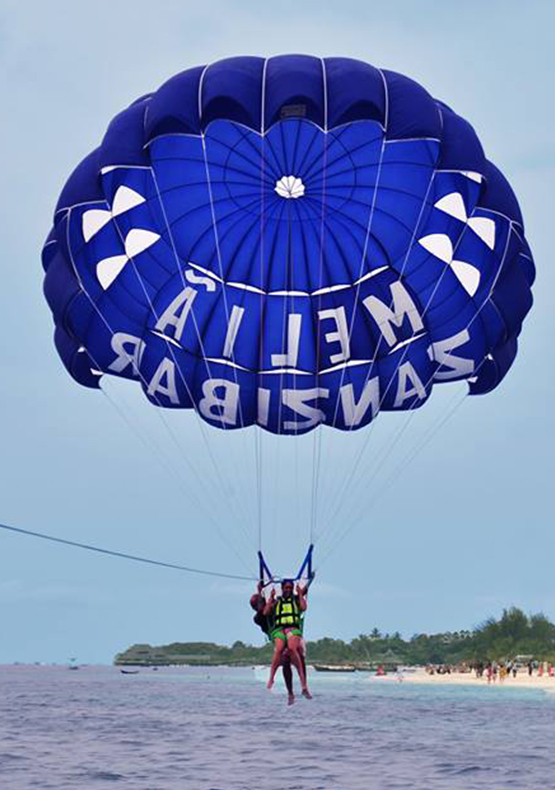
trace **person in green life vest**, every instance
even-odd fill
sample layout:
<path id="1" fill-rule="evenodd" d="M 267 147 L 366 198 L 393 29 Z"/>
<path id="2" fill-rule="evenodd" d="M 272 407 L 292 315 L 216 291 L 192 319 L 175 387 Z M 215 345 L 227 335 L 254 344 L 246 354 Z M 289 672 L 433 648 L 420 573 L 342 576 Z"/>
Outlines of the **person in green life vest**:
<path id="1" fill-rule="evenodd" d="M 272 625 L 270 636 L 274 643 L 274 652 L 270 672 L 270 678 L 267 685 L 268 690 L 273 687 L 275 675 L 282 661 L 283 652 L 286 647 L 290 654 L 291 660 L 298 672 L 303 696 L 308 699 L 312 699 L 308 688 L 305 668 L 301 657 L 302 647 L 302 618 L 307 608 L 306 589 L 298 584 L 294 593 L 294 585 L 292 580 L 284 579 L 281 585 L 281 596 L 277 597 L 274 588 L 264 609 L 264 615 L 271 619 Z"/>
<path id="2" fill-rule="evenodd" d="M 267 602 L 262 593 L 263 586 L 262 582 L 259 582 L 256 593 L 251 596 L 250 601 L 250 606 L 256 613 L 253 619 L 254 623 L 260 628 L 271 642 L 272 621 L 272 617 L 266 617 L 263 613 Z M 294 704 L 295 698 L 293 683 L 293 676 L 291 662 L 291 655 L 289 650 L 286 646 L 281 653 L 281 666 L 288 697 L 288 705 Z M 301 639 L 299 651 L 305 674 L 306 676 L 306 650 L 304 639 Z M 301 619 L 301 632 L 302 630 L 302 617 Z"/>

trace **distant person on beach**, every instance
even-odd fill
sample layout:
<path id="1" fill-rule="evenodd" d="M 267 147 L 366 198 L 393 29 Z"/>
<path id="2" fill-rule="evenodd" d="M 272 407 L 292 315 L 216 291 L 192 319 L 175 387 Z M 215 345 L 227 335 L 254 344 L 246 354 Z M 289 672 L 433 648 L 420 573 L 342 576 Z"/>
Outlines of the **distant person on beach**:
<path id="1" fill-rule="evenodd" d="M 256 593 L 250 597 L 250 603 L 251 607 L 256 613 L 253 619 L 254 623 L 258 626 L 270 640 L 271 624 L 270 620 L 264 613 L 264 609 L 266 605 L 266 600 L 262 593 L 262 584 L 259 582 Z M 292 705 L 295 700 L 293 685 L 293 677 L 291 663 L 291 654 L 287 646 L 282 653 L 281 662 L 282 672 L 288 695 L 288 704 Z M 301 658 L 306 676 L 305 645 L 302 639 L 301 650 Z"/>
<path id="2" fill-rule="evenodd" d="M 276 672 L 282 661 L 283 651 L 287 648 L 291 656 L 291 660 L 298 672 L 301 685 L 302 695 L 308 699 L 312 699 L 308 688 L 305 667 L 302 658 L 302 617 L 307 608 L 306 595 L 306 588 L 299 585 L 294 589 L 293 581 L 289 579 L 284 579 L 281 585 L 281 595 L 276 597 L 274 588 L 264 610 L 264 615 L 271 619 L 272 629 L 270 635 L 274 643 L 274 651 L 267 688 L 272 689 Z"/>

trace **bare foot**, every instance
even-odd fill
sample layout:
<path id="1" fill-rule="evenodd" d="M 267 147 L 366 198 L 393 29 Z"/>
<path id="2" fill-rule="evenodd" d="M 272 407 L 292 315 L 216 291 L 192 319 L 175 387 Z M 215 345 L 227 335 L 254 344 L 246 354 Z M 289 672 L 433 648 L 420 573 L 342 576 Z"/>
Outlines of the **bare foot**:
<path id="1" fill-rule="evenodd" d="M 302 695 L 307 699 L 312 699 L 312 696 L 308 688 L 306 688 L 302 690 Z"/>
<path id="2" fill-rule="evenodd" d="M 267 688 L 268 690 L 272 690 L 274 683 L 274 681 L 273 680 L 269 680 L 267 684 Z"/>
<path id="3" fill-rule="evenodd" d="M 294 704 L 295 700 L 295 698 L 294 694 L 289 694 L 288 697 L 288 704 L 289 706 Z"/>

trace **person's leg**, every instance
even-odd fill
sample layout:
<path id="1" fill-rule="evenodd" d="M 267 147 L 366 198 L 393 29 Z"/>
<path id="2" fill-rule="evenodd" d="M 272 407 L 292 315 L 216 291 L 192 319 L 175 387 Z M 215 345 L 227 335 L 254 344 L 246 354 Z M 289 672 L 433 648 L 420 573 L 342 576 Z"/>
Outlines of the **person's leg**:
<path id="1" fill-rule="evenodd" d="M 301 656 L 301 647 L 300 643 L 301 639 L 300 635 L 289 634 L 287 644 L 291 654 L 291 661 L 295 666 L 299 675 L 303 696 L 310 698 L 310 694 L 308 690 L 306 676 L 305 666 L 303 663 Z"/>
<path id="2" fill-rule="evenodd" d="M 274 653 L 271 665 L 270 672 L 270 677 L 267 686 L 268 690 L 272 688 L 274 683 L 275 675 L 280 664 L 281 663 L 282 653 L 285 646 L 285 641 L 277 636 L 274 640 Z"/>
<path id="3" fill-rule="evenodd" d="M 300 653 L 300 658 L 304 673 L 305 679 L 305 687 L 302 691 L 304 697 L 312 700 L 312 696 L 308 688 L 307 674 L 305 652 Z"/>
<path id="4" fill-rule="evenodd" d="M 285 684 L 287 689 L 288 695 L 288 704 L 290 705 L 294 703 L 295 698 L 293 688 L 293 677 L 291 665 L 290 654 L 288 653 L 287 657 L 284 657 L 282 661 L 282 670 Z"/>
<path id="5" fill-rule="evenodd" d="M 303 637 L 299 637 L 299 654 L 303 668 L 305 678 L 307 678 L 306 661 L 306 643 Z"/>

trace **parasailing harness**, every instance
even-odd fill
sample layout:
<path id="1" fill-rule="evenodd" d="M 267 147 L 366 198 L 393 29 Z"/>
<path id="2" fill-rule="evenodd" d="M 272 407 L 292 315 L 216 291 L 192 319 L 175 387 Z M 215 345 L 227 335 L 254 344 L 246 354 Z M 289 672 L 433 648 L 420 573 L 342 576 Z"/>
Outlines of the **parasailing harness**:
<path id="1" fill-rule="evenodd" d="M 306 579 L 306 589 L 307 591 L 315 577 L 315 572 L 312 567 L 312 557 L 314 546 L 311 542 L 297 574 L 293 577 L 277 577 L 273 575 L 268 566 L 261 550 L 257 551 L 259 562 L 259 582 L 262 588 L 278 583 L 282 583 L 287 579 L 296 582 L 304 578 Z"/>
<path id="2" fill-rule="evenodd" d="M 278 597 L 276 604 L 271 616 L 268 617 L 268 638 L 277 629 L 289 628 L 296 629 L 301 633 L 303 625 L 303 614 L 294 595 L 289 598 Z M 295 577 L 280 578 L 273 575 L 270 570 L 261 551 L 258 551 L 259 565 L 259 581 L 260 589 L 278 583 L 282 584 L 286 581 L 296 582 L 306 578 L 305 591 L 307 591 L 315 577 L 315 573 L 312 567 L 312 556 L 314 545 L 310 544 L 304 559 Z"/>

